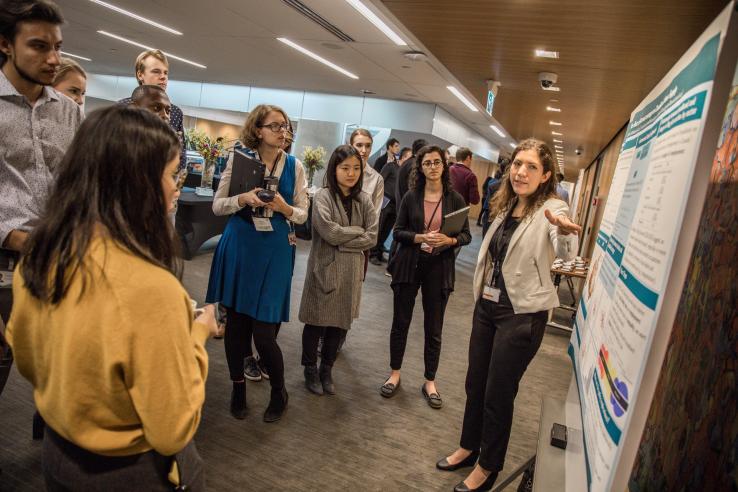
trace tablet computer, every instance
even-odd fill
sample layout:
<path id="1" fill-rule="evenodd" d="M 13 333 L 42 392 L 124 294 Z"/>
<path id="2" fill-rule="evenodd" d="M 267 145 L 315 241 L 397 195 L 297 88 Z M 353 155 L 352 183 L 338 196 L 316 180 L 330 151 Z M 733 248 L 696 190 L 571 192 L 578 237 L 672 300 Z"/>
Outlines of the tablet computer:
<path id="1" fill-rule="evenodd" d="M 232 166 L 229 192 L 229 196 L 236 196 L 240 194 L 248 192 L 263 185 L 266 166 L 261 162 L 248 156 L 243 149 L 234 149 L 234 156 Z"/>

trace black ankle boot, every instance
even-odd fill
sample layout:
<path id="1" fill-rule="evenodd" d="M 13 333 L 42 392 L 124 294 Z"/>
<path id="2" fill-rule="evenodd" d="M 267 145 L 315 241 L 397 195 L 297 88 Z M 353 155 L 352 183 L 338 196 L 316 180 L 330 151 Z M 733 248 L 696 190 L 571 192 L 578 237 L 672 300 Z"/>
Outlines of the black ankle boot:
<path id="1" fill-rule="evenodd" d="M 318 368 L 314 365 L 309 366 L 305 366 L 304 370 L 305 384 L 306 388 L 312 393 L 319 395 L 324 395 L 323 387 L 320 380 L 318 376 Z"/>
<path id="2" fill-rule="evenodd" d="M 332 371 L 332 366 L 321 364 L 319 374 L 320 381 L 324 392 L 331 395 L 335 395 L 335 387 L 332 378 L 331 369 Z"/>
<path id="3" fill-rule="evenodd" d="M 241 382 L 233 382 L 233 387 L 231 395 L 230 411 L 234 418 L 239 419 L 245 419 L 247 411 L 246 398 L 246 388 L 245 381 Z"/>
<path id="4" fill-rule="evenodd" d="M 271 388 L 271 396 L 269 404 L 263 416 L 263 420 L 266 424 L 280 420 L 287 407 L 288 399 L 288 395 L 284 387 L 279 389 Z"/>

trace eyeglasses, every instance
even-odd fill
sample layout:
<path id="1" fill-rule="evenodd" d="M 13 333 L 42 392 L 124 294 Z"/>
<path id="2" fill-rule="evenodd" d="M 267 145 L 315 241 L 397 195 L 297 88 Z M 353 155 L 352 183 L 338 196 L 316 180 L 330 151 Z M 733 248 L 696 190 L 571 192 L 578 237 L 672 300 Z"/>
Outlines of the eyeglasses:
<path id="1" fill-rule="evenodd" d="M 421 165 L 426 168 L 437 167 L 443 166 L 443 161 L 439 159 L 437 159 L 432 161 L 430 160 L 422 161 Z"/>
<path id="2" fill-rule="evenodd" d="M 260 125 L 260 128 L 269 128 L 271 131 L 276 133 L 281 131 L 282 132 L 291 132 L 291 130 L 290 125 L 285 123 L 281 124 L 274 122 L 269 124 Z"/>

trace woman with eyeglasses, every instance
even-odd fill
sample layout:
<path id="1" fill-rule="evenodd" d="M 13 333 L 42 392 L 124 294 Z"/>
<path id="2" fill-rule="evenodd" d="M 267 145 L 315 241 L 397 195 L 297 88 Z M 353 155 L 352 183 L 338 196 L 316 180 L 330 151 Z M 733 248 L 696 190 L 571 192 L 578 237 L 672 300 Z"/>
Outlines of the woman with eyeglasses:
<path id="1" fill-rule="evenodd" d="M 284 384 L 284 361 L 276 336 L 280 323 L 289 321 L 290 295 L 294 258 L 295 241 L 290 222 L 300 224 L 306 222 L 308 210 L 307 183 L 303 166 L 294 156 L 286 154 L 282 149 L 290 127 L 288 116 L 280 107 L 269 105 L 259 105 L 250 112 L 245 122 L 238 147 L 243 147 L 248 155 L 266 165 L 265 178 L 278 179 L 278 193 L 267 197 L 260 188 L 232 197 L 228 197 L 234 157 L 230 156 L 214 199 L 213 212 L 217 215 L 231 215 L 215 252 L 211 268 L 207 297 L 208 302 L 218 302 L 226 308 L 225 351 L 233 387 L 231 396 L 230 411 L 235 418 L 242 419 L 246 417 L 246 394 L 244 376 L 244 358 L 251 353 L 251 336 L 267 371 L 271 386 L 271 398 L 263 417 L 264 422 L 274 422 L 280 419 L 287 406 L 288 397 Z M 273 213 L 263 213 L 265 209 Z"/>
<path id="2" fill-rule="evenodd" d="M 454 250 L 469 243 L 471 239 L 467 218 L 460 233 L 453 238 L 441 232 L 445 216 L 466 207 L 463 197 L 452 189 L 444 150 L 436 146 L 427 146 L 420 149 L 414 162 L 414 182 L 402 200 L 394 230 L 394 237 L 399 246 L 388 267 L 392 277 L 391 285 L 394 293 L 394 308 L 390 339 L 390 358 L 391 374 L 381 388 L 381 395 L 388 398 L 395 395 L 401 384 L 400 373 L 417 292 L 421 289 L 424 315 L 425 342 L 424 346 L 425 382 L 420 389 L 430 408 L 438 409 L 442 408 L 442 400 L 435 383 L 436 372 L 439 364 L 444 313 L 448 299 L 454 288 L 455 272 L 455 259 Z"/>
<path id="3" fill-rule="evenodd" d="M 482 243 L 479 253 L 473 283 L 476 302 L 469 345 L 469 364 L 466 379 L 466 404 L 459 448 L 436 464 L 440 470 L 449 471 L 474 466 L 470 474 L 454 488 L 454 492 L 489 491 L 503 467 L 513 419 L 514 402 L 522 376 L 541 344 L 550 310 L 560 304 L 549 271 L 555 256 L 571 259 L 577 252 L 576 236 L 582 229 L 568 218 L 569 206 L 557 196 L 554 156 L 548 146 L 540 140 L 528 139 L 521 142 L 513 151 L 510 165 L 501 179 L 500 188 L 490 200 L 489 213 L 494 219 Z"/>

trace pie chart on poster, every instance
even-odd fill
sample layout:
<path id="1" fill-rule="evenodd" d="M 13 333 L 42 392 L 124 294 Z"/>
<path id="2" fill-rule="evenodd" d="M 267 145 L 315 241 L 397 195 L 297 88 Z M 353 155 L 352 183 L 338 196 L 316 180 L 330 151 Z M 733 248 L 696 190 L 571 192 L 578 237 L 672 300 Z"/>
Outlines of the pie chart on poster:
<path id="1" fill-rule="evenodd" d="M 613 392 L 610 397 L 610 402 L 612 406 L 614 414 L 618 417 L 624 416 L 625 410 L 618 400 Z M 616 377 L 614 381 L 615 389 L 624 399 L 627 403 L 628 397 L 628 389 L 626 384 L 618 378 Z"/>

